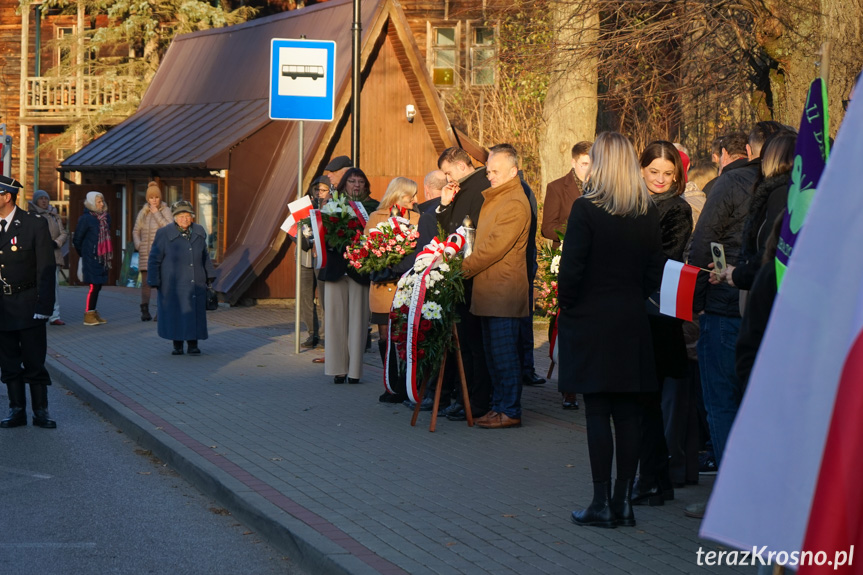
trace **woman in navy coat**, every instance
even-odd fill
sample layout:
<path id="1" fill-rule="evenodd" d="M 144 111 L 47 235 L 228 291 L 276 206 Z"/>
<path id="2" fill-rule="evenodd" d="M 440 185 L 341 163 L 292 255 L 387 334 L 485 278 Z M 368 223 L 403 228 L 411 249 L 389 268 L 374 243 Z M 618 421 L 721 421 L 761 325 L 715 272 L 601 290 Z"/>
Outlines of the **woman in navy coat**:
<path id="1" fill-rule="evenodd" d="M 80 258 L 79 280 L 89 285 L 84 321 L 84 325 L 92 326 L 107 323 L 99 314 L 96 308 L 101 287 L 107 282 L 113 256 L 113 238 L 110 219 L 103 195 L 95 190 L 87 193 L 84 205 L 86 209 L 77 222 L 73 237 L 73 244 Z"/>
<path id="2" fill-rule="evenodd" d="M 199 355 L 198 340 L 207 339 L 206 300 L 208 284 L 215 280 L 215 271 L 207 249 L 206 233 L 203 227 L 193 223 L 194 209 L 188 201 L 179 201 L 172 206 L 174 225 L 169 224 L 157 231 L 149 257 L 147 282 L 150 286 L 158 289 L 158 336 L 173 341 L 173 355 L 183 355 L 183 341 L 187 342 L 189 355 Z"/>

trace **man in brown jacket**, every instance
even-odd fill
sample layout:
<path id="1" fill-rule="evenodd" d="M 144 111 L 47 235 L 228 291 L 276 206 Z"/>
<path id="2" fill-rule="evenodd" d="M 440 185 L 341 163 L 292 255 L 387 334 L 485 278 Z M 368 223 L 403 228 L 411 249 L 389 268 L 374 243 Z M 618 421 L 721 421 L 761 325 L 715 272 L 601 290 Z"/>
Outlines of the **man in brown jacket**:
<path id="1" fill-rule="evenodd" d="M 518 158 L 516 150 L 508 144 L 502 144 L 491 148 L 487 164 L 487 175 L 492 187 L 482 192 L 484 199 L 477 228 L 473 252 L 463 262 L 465 278 L 473 278 L 473 291 L 470 311 L 481 319 L 487 363 L 492 378 L 493 392 L 490 412 L 476 421 L 477 426 L 488 428 L 502 428 L 520 426 L 522 385 L 521 366 L 518 344 L 519 330 L 519 319 L 529 314 L 528 294 L 529 286 L 526 264 L 526 253 L 531 221 L 531 209 L 518 177 Z"/>
<path id="2" fill-rule="evenodd" d="M 593 143 L 589 141 L 583 141 L 574 145 L 572 149 L 572 170 L 562 177 L 551 182 L 547 186 L 543 209 L 543 219 L 541 229 L 542 236 L 553 241 L 553 247 L 558 247 L 560 243 L 556 231 L 564 231 L 574 201 L 582 195 L 582 189 L 590 169 L 590 162 L 589 153 Z"/>

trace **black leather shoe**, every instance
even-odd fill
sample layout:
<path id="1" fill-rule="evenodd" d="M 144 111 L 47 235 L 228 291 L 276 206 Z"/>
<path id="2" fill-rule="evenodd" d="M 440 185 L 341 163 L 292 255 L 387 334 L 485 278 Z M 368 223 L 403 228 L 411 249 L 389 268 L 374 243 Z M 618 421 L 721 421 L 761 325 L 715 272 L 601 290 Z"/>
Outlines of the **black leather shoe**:
<path id="1" fill-rule="evenodd" d="M 523 376 L 523 384 L 529 386 L 541 385 L 546 383 L 546 379 L 542 378 L 533 370 L 529 373 L 525 373 Z"/>
<path id="2" fill-rule="evenodd" d="M 650 480 L 645 478 L 643 475 L 639 475 L 632 490 L 631 499 L 632 505 L 639 505 L 660 506 L 664 505 L 665 499 L 662 491 L 655 479 Z"/>
<path id="3" fill-rule="evenodd" d="M 464 410 L 464 406 L 457 402 L 450 405 L 444 410 L 446 415 L 459 412 Z"/>
<path id="4" fill-rule="evenodd" d="M 319 339 L 316 337 L 310 335 L 306 340 L 301 343 L 301 347 L 309 349 L 313 349 L 318 345 Z"/>
<path id="5" fill-rule="evenodd" d="M 407 399 L 406 395 L 402 394 L 393 394 L 388 392 L 384 392 L 379 398 L 379 402 L 384 403 L 388 403 L 397 404 L 402 402 Z"/>
<path id="6" fill-rule="evenodd" d="M 348 377 L 347 380 L 348 384 L 359 384 L 360 382 L 360 380 L 361 379 Z"/>
<path id="7" fill-rule="evenodd" d="M 189 347 L 187 353 L 190 355 L 201 355 L 201 350 L 197 347 Z"/>
<path id="8" fill-rule="evenodd" d="M 183 355 L 184 353 L 183 349 L 181 348 L 174 348 L 171 353 L 173 354 L 171 355 Z"/>
<path id="9" fill-rule="evenodd" d="M 446 419 L 452 421 L 466 421 L 466 413 L 463 407 L 456 412 L 450 412 L 445 415 Z"/>
<path id="10" fill-rule="evenodd" d="M 36 426 L 47 429 L 53 429 L 57 427 L 56 421 L 52 420 L 46 410 L 40 410 L 34 412 L 33 417 L 33 425 Z"/>
<path id="11" fill-rule="evenodd" d="M 0 422 L 0 428 L 12 428 L 26 425 L 27 423 L 26 411 L 22 408 L 14 408 L 9 411 L 8 416 Z"/>
<path id="12" fill-rule="evenodd" d="M 344 384 L 346 380 L 347 375 L 342 375 L 338 376 L 334 376 L 334 381 L 333 379 L 334 384 Z"/>

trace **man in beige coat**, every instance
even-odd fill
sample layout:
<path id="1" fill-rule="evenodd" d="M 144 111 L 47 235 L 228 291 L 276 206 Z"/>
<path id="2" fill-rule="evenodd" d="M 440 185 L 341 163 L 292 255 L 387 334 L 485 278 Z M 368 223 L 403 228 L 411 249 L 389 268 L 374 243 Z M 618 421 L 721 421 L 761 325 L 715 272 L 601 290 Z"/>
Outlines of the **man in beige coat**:
<path id="1" fill-rule="evenodd" d="M 473 251 L 463 262 L 465 278 L 473 278 L 471 313 L 481 318 L 483 338 L 487 361 L 493 384 L 493 393 L 490 412 L 476 421 L 477 426 L 487 428 L 520 427 L 522 382 L 520 357 L 518 345 L 519 319 L 529 314 L 529 290 L 526 257 L 531 221 L 531 209 L 518 177 L 518 158 L 516 150 L 506 143 L 491 148 L 486 173 L 492 187 L 482 192 L 483 200 Z"/>

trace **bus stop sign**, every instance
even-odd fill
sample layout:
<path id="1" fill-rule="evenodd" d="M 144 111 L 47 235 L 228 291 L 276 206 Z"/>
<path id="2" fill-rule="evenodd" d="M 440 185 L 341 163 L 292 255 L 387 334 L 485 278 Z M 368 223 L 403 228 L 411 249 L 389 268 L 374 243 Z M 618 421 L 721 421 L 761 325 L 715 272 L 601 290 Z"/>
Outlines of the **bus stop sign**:
<path id="1" fill-rule="evenodd" d="M 336 45 L 334 41 L 297 39 L 272 39 L 270 59 L 270 98 L 269 115 L 270 119 L 314 121 L 332 121 L 334 117 L 334 107 L 335 59 Z"/>

